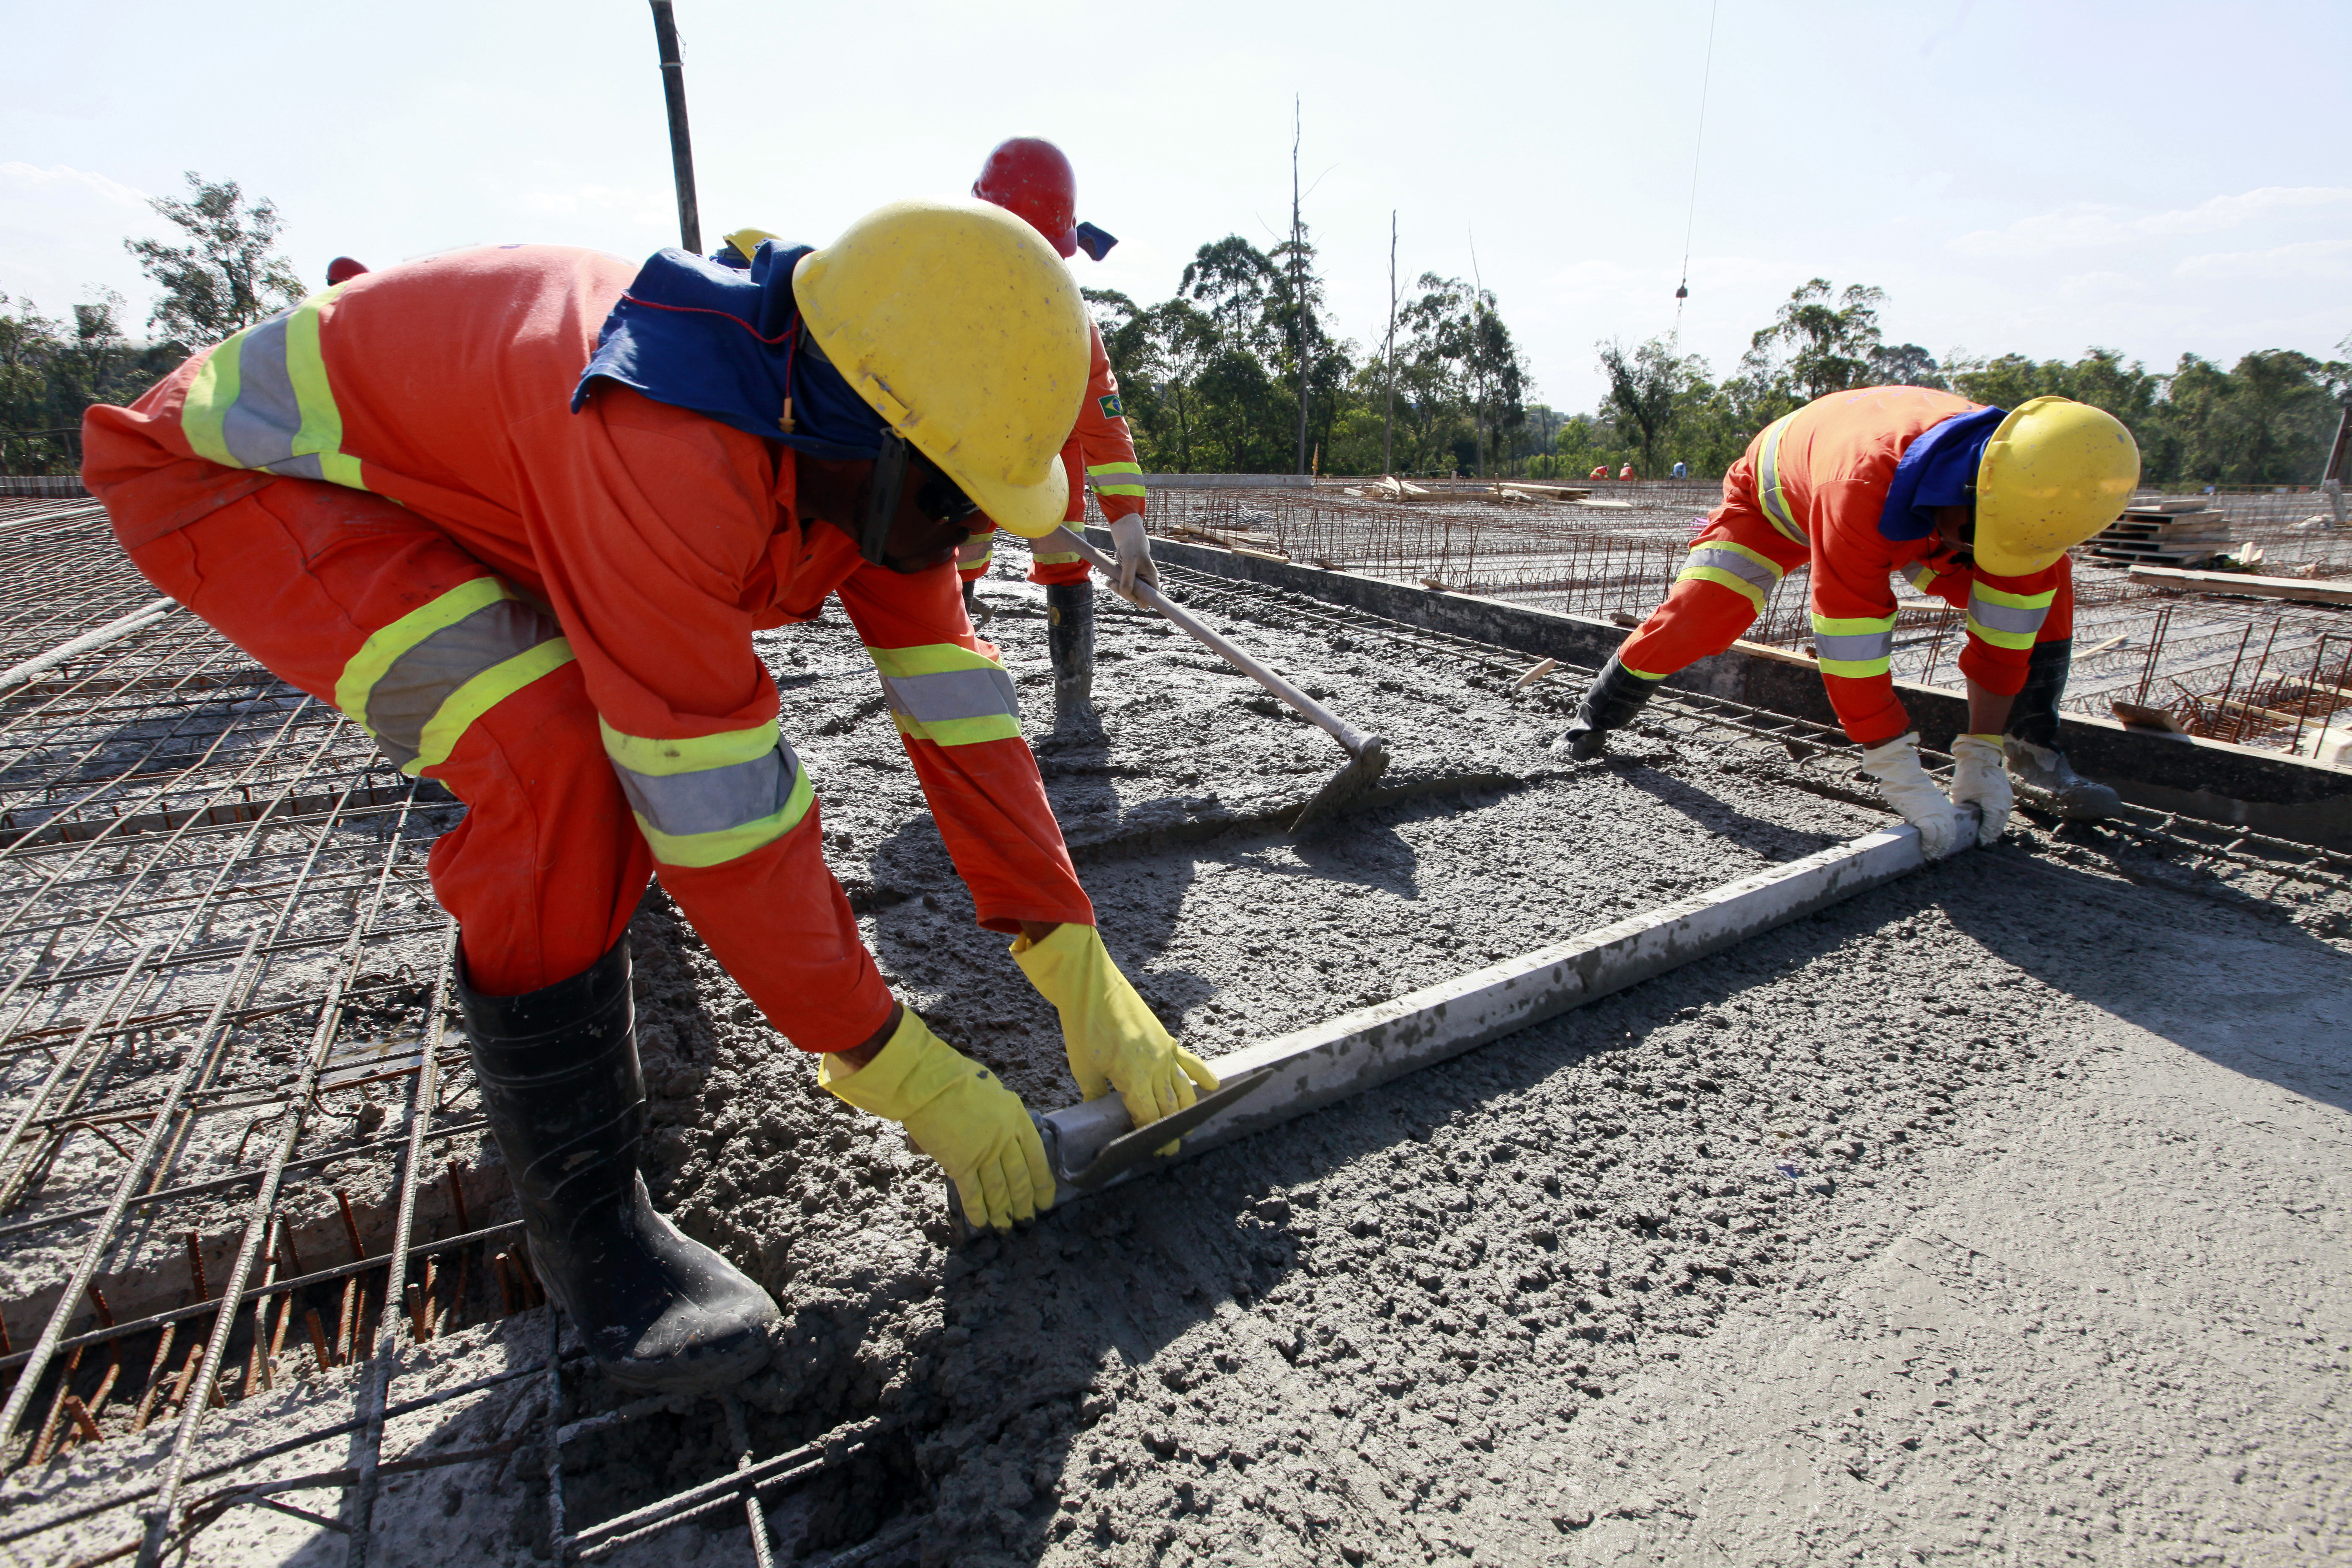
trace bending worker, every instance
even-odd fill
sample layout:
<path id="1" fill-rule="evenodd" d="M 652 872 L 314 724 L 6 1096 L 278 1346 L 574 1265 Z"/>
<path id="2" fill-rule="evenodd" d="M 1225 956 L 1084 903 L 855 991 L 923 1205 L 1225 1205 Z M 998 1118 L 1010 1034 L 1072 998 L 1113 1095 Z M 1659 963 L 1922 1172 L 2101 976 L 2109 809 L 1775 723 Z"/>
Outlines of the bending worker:
<path id="1" fill-rule="evenodd" d="M 2000 837 L 2013 801 L 2008 773 L 2053 795 L 2066 816 L 2095 819 L 2121 809 L 2114 791 L 2077 776 L 2055 746 L 2073 634 L 2070 549 L 2116 518 L 2138 481 L 2138 452 L 2129 431 L 2105 411 L 2058 397 L 2038 397 L 2010 412 L 1916 386 L 1884 386 L 1827 395 L 1766 427 L 1726 476 L 1724 494 L 1665 602 L 1622 645 L 1588 691 L 1560 742 L 1579 760 L 1599 755 L 1607 731 L 1628 724 L 1664 678 L 1731 646 L 1788 571 L 1808 563 L 1816 653 L 1834 710 L 1892 805 L 1918 828 L 1929 855 L 1947 853 L 1957 837 L 1956 801 L 1979 806 L 1981 842 Z M 1926 773 L 1889 669 L 1897 610 L 1891 573 L 1966 611 L 1969 731 L 1952 743 L 1957 764 L 1950 798 Z"/>
<path id="2" fill-rule="evenodd" d="M 1163 1030 L 1108 957 L 1024 742 L 1013 683 L 963 616 L 952 559 L 975 508 L 1032 536 L 1060 523 L 1068 490 L 1057 455 L 1086 384 L 1087 315 L 1065 267 L 1029 227 L 988 205 L 906 202 L 866 216 L 824 250 L 764 243 L 743 272 L 665 250 L 639 267 L 553 246 L 467 249 L 358 276 L 190 361 L 133 406 L 89 412 L 85 476 L 140 570 L 268 668 L 363 725 L 404 772 L 442 781 L 468 808 L 429 857 L 435 893 L 460 926 L 458 989 L 485 1114 L 513 1177 L 535 1269 L 612 1375 L 671 1392 L 713 1387 L 758 1368 L 777 1309 L 759 1287 L 652 1210 L 637 1164 L 647 1118 L 634 1035 L 626 924 L 651 874 L 776 1028 L 820 1059 L 820 1084 L 852 1105 L 898 1121 L 954 1181 L 972 1219 L 1003 1227 L 1050 1203 L 1054 1182 L 1022 1101 L 891 996 L 826 863 L 813 784 L 779 728 L 779 697 L 751 633 L 814 616 L 835 595 L 865 643 L 929 804 L 985 928 L 1015 935 L 1014 957 L 1061 1013 L 1074 1075 L 1089 1097 L 1117 1087 L 1139 1124 L 1173 1111 L 1214 1079 Z"/>

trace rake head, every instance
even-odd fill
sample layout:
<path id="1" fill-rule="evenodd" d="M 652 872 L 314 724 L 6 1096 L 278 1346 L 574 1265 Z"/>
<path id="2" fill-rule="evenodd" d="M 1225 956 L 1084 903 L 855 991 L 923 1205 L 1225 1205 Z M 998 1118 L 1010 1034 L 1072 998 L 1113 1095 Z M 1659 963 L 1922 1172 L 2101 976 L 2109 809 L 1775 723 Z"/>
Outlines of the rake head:
<path id="1" fill-rule="evenodd" d="M 1383 738 L 1372 735 L 1302 809 L 1288 826 L 1289 835 L 1295 838 L 1314 828 L 1323 826 L 1360 803 L 1374 787 L 1389 764 L 1390 756 Z"/>

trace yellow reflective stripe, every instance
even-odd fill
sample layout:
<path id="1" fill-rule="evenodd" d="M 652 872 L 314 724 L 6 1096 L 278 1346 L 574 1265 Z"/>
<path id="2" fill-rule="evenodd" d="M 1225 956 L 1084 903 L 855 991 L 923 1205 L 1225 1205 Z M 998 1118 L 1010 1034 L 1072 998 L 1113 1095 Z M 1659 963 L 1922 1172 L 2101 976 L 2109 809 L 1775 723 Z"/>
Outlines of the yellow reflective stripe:
<path id="1" fill-rule="evenodd" d="M 866 647 L 866 651 L 883 677 L 891 679 L 952 672 L 970 669 L 1002 670 L 1000 664 L 982 654 L 955 644 L 938 644 L 897 647 Z"/>
<path id="2" fill-rule="evenodd" d="M 240 382 L 240 358 L 243 341 L 242 332 L 219 344 L 201 365 L 185 395 L 181 423 L 184 434 L 194 454 L 222 467 L 238 467 L 227 446 L 223 429 L 227 413 L 236 401 Z"/>
<path id="3" fill-rule="evenodd" d="M 1785 568 L 1767 555 L 1749 547 L 1724 539 L 1710 539 L 1693 545 L 1690 552 L 1695 554 L 1702 551 L 1719 551 L 1738 555 L 1753 562 L 1769 574 L 1772 581 L 1777 582 L 1785 576 Z"/>
<path id="4" fill-rule="evenodd" d="M 1907 579 L 1911 584 L 1924 592 L 1932 592 L 1933 586 L 1939 575 L 1931 566 L 1922 564 Z"/>
<path id="5" fill-rule="evenodd" d="M 1809 543 L 1809 538 L 1794 516 L 1780 478 L 1778 449 L 1781 440 L 1796 416 L 1792 414 L 1774 422 L 1764 434 L 1759 468 L 1759 501 L 1772 525 L 1794 542 Z"/>
<path id="6" fill-rule="evenodd" d="M 342 426 L 325 368 L 320 333 L 320 310 L 341 289 L 341 285 L 305 300 L 295 310 L 287 324 L 287 370 L 300 409 L 301 424 L 292 445 L 295 456 L 318 454 L 325 480 L 361 489 L 359 458 L 341 453 Z"/>
<path id="7" fill-rule="evenodd" d="M 558 637 L 542 642 L 470 678 L 444 701 L 423 729 L 419 754 L 400 770 L 412 777 L 446 760 L 467 727 L 496 705 L 536 679 L 573 660 L 574 656 L 567 639 Z"/>
<path id="8" fill-rule="evenodd" d="M 1767 601 L 1765 593 L 1755 584 L 1726 569 L 1708 566 L 1688 566 L 1679 574 L 1676 581 L 1701 581 L 1712 583 L 1739 594 L 1749 601 L 1759 613 L 1764 610 Z"/>
<path id="9" fill-rule="evenodd" d="M 1652 673 L 1625 667 L 1620 664 L 1626 673 L 1640 679 L 1654 682 L 1661 681 L 1664 679 L 1667 672 Z"/>
<path id="10" fill-rule="evenodd" d="M 901 735 L 916 739 L 927 739 L 945 747 L 1021 738 L 1020 720 L 1012 714 L 988 714 L 967 718 L 920 721 L 894 710 L 893 720 Z"/>
<path id="11" fill-rule="evenodd" d="M 336 707 L 373 734 L 365 711 L 371 689 L 394 661 L 426 638 L 492 603 L 520 596 L 499 578 L 486 576 L 469 580 L 373 634 L 346 664 L 338 679 L 333 698 Z"/>
<path id="12" fill-rule="evenodd" d="M 1079 562 L 1084 558 L 1076 552 L 1033 552 L 1033 564 L 1038 566 L 1058 565 Z"/>
<path id="13" fill-rule="evenodd" d="M 1897 618 L 1894 614 L 1880 617 L 1830 617 L 1814 611 L 1810 617 L 1815 633 L 1816 661 L 1822 673 L 1850 679 L 1866 679 L 1890 673 L 1893 633 Z"/>
<path id="14" fill-rule="evenodd" d="M 679 775 L 756 761 L 776 749 L 780 731 L 773 721 L 741 730 L 690 738 L 652 738 L 636 736 L 617 731 L 600 716 L 598 721 L 604 748 L 611 761 L 636 773 L 656 777 Z"/>
<path id="15" fill-rule="evenodd" d="M 1147 494 L 1142 482 L 1142 470 L 1138 463 L 1128 461 L 1087 466 L 1087 472 L 1097 494 L 1143 497 Z M 1126 476 L 1134 476 L 1130 481 Z"/>
<path id="16" fill-rule="evenodd" d="M 2055 588 L 2037 594 L 2018 594 L 2001 590 L 1978 580 L 1971 586 L 1971 597 L 2016 609 L 2046 611 L 2055 600 Z"/>
<path id="17" fill-rule="evenodd" d="M 1878 617 L 1835 618 L 1823 616 L 1816 612 L 1811 616 L 1811 628 L 1819 635 L 1837 637 L 1842 636 L 1860 636 L 1893 632 L 1897 617 L 1894 615 Z"/>
<path id="18" fill-rule="evenodd" d="M 2012 632 L 1979 621 L 1972 608 L 1969 613 L 1969 634 L 2000 648 L 2030 648 L 2042 636 L 2042 626 L 2029 632 Z"/>
<path id="19" fill-rule="evenodd" d="M 805 817 L 814 798 L 807 770 L 796 767 L 793 785 L 782 808 L 768 816 L 730 828 L 688 835 L 667 835 L 651 826 L 643 815 L 632 812 L 655 859 L 663 864 L 698 869 L 723 864 L 755 851 L 793 829 Z M 763 730 L 770 751 L 777 745 L 777 731 L 772 724 Z"/>

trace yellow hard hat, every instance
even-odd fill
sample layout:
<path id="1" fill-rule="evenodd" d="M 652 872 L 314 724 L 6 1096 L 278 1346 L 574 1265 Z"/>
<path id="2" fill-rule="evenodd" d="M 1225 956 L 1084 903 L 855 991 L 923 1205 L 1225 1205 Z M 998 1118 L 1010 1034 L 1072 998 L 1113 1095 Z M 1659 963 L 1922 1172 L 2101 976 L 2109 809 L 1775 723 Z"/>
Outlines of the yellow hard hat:
<path id="1" fill-rule="evenodd" d="M 2005 417 L 1988 442 L 1978 468 L 1974 555 L 1981 569 L 1997 576 L 2028 576 L 2042 571 L 2119 517 L 2137 486 L 2141 467 L 2137 444 L 2127 428 L 2106 411 L 2061 397 L 2042 396 L 2027 401 Z"/>
<path id="2" fill-rule="evenodd" d="M 800 259 L 793 283 L 802 318 L 825 355 L 864 399 L 997 523 L 1024 537 L 1042 537 L 1062 524 L 1070 491 L 1059 453 L 1076 423 L 1091 370 L 1088 321 L 1078 289 L 1059 256 L 1031 226 L 1000 207 L 970 200 L 918 200 L 892 204 L 857 220 L 832 245 Z"/>

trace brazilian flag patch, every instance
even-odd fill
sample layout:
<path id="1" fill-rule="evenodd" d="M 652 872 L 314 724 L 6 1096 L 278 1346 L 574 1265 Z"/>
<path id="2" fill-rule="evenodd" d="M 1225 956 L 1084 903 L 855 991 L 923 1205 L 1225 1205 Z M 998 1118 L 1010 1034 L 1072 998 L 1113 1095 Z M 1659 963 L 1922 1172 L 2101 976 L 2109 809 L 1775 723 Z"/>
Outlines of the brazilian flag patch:
<path id="1" fill-rule="evenodd" d="M 1098 398 L 1098 404 L 1104 416 L 1110 418 L 1123 417 L 1123 408 L 1120 395 L 1114 393 Z"/>

